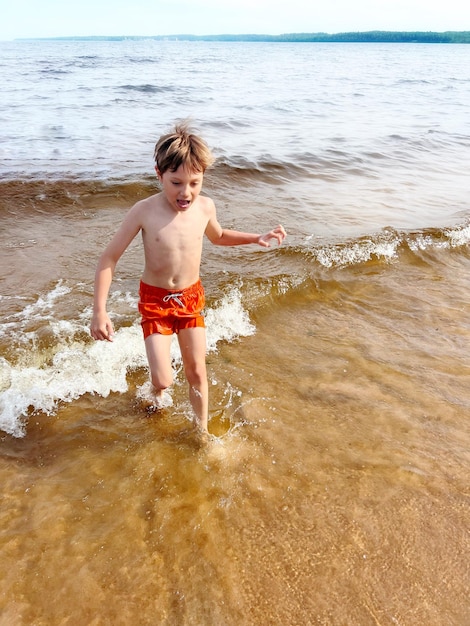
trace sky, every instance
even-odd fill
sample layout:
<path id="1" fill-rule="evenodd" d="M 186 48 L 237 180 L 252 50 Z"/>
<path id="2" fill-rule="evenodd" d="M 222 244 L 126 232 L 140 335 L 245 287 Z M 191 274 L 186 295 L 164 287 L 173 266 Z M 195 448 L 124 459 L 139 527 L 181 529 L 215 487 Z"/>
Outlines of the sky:
<path id="1" fill-rule="evenodd" d="M 276 34 L 302 32 L 325 32 L 330 33 L 375 30 L 424 31 L 470 30 L 470 2 L 458 0 L 240 0 L 76 0 L 70 3 L 66 0 L 0 0 L 0 41 L 20 38 L 104 35 L 138 35 L 142 36 L 188 34 L 204 35 L 211 34 Z"/>

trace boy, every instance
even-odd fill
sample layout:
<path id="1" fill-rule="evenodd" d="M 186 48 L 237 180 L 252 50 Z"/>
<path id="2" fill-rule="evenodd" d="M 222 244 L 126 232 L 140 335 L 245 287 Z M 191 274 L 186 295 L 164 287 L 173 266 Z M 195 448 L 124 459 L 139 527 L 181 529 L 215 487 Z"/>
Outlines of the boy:
<path id="1" fill-rule="evenodd" d="M 164 390 L 173 383 L 170 353 L 172 334 L 177 333 L 185 373 L 189 386 L 189 397 L 195 416 L 195 426 L 207 433 L 208 409 L 208 387 L 206 371 L 206 339 L 202 310 L 204 306 L 204 292 L 199 275 L 204 234 L 213 244 L 228 246 L 256 243 L 268 248 L 272 238 L 280 244 L 286 235 L 281 224 L 264 235 L 222 229 L 217 219 L 215 205 L 210 198 L 200 195 L 205 171 L 214 160 L 208 147 L 202 139 L 194 135 L 186 123 L 180 123 L 172 132 L 161 137 L 155 147 L 156 173 L 162 188 L 161 192 L 138 202 L 131 208 L 120 227 L 99 259 L 95 277 L 95 289 L 91 333 L 93 339 L 112 341 L 114 330 L 106 309 L 106 302 L 117 262 L 136 235 L 141 231 L 144 247 L 145 265 L 141 279 L 139 308 L 151 378 L 155 396 L 155 407 L 162 406 Z"/>

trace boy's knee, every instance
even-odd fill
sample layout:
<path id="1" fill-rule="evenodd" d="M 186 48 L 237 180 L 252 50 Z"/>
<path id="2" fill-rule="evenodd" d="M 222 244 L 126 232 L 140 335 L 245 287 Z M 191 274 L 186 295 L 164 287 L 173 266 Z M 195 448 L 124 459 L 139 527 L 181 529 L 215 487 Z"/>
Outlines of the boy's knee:
<path id="1" fill-rule="evenodd" d="M 151 374 L 151 381 L 156 390 L 160 391 L 169 388 L 173 383 L 173 378 L 170 376 L 166 376 Z"/>
<path id="2" fill-rule="evenodd" d="M 207 376 L 205 364 L 193 364 L 185 367 L 185 375 L 190 385 L 194 386 L 194 385 L 198 386 L 206 380 Z"/>

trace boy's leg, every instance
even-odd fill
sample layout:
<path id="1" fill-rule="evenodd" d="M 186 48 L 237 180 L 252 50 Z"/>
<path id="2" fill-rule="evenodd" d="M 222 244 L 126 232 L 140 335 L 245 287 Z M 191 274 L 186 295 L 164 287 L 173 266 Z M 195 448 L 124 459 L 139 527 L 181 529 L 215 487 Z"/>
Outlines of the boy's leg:
<path id="1" fill-rule="evenodd" d="M 154 387 L 157 398 L 161 398 L 165 389 L 173 384 L 173 373 L 171 365 L 170 351 L 172 338 L 172 335 L 164 335 L 156 333 L 148 336 L 145 340 L 145 345 L 150 371 L 150 375 L 151 381 Z"/>
<path id="2" fill-rule="evenodd" d="M 205 328 L 201 327 L 196 327 L 179 330 L 178 339 L 182 356 L 185 374 L 189 385 L 189 398 L 197 419 L 197 426 L 207 432 L 208 414 L 208 387 L 206 367 L 206 335 Z"/>

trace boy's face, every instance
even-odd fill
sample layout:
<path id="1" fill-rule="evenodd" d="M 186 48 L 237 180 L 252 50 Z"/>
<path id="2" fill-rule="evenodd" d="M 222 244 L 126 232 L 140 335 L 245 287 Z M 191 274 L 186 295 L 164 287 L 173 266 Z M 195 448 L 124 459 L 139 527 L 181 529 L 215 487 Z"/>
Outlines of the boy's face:
<path id="1" fill-rule="evenodd" d="M 188 169 L 182 165 L 175 171 L 168 170 L 161 174 L 157 167 L 156 169 L 157 175 L 162 185 L 163 190 L 168 202 L 173 209 L 178 212 L 183 212 L 188 210 L 197 198 L 201 191 L 203 180 L 203 172 L 199 172 Z"/>

